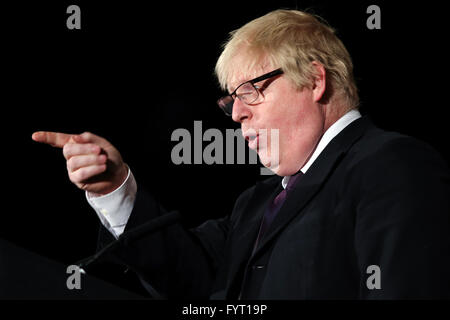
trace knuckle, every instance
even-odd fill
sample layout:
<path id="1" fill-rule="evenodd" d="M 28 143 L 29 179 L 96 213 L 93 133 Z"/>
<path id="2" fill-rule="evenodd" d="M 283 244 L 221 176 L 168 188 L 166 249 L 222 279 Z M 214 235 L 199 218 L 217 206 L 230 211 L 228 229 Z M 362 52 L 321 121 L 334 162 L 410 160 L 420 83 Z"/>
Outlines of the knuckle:
<path id="1" fill-rule="evenodd" d="M 87 179 L 88 177 L 88 170 L 86 168 L 82 168 L 78 170 L 77 169 L 78 175 L 78 181 L 81 182 Z"/>
<path id="2" fill-rule="evenodd" d="M 77 174 L 72 172 L 68 172 L 69 180 L 73 183 L 77 183 L 79 182 L 77 178 Z"/>
<path id="3" fill-rule="evenodd" d="M 67 169 L 70 174 L 73 170 L 73 162 L 72 157 L 70 160 L 69 158 L 66 162 Z"/>
<path id="4" fill-rule="evenodd" d="M 82 176 L 84 176 L 82 169 L 78 169 L 80 170 L 77 170 L 74 174 L 73 182 L 76 183 L 81 183 L 86 179 Z"/>
<path id="5" fill-rule="evenodd" d="M 74 171 L 80 167 L 81 165 L 79 158 L 80 157 L 72 157 L 67 161 L 68 163 L 68 165 L 72 172 L 73 171 Z"/>
<path id="6" fill-rule="evenodd" d="M 72 175 L 71 181 L 75 183 L 81 183 L 88 178 L 88 173 L 87 168 L 79 168 L 71 173 L 71 177 Z"/>
<path id="7" fill-rule="evenodd" d="M 87 131 L 83 132 L 81 135 L 84 139 L 88 140 L 92 138 L 93 136 L 93 134 L 91 132 Z"/>
<path id="8" fill-rule="evenodd" d="M 66 159 L 70 156 L 72 148 L 71 144 L 65 144 L 63 147 L 63 154 Z"/>
<path id="9" fill-rule="evenodd" d="M 89 150 L 93 150 L 99 147 L 97 145 L 93 143 L 88 143 L 90 144 L 86 144 L 85 147 Z"/>

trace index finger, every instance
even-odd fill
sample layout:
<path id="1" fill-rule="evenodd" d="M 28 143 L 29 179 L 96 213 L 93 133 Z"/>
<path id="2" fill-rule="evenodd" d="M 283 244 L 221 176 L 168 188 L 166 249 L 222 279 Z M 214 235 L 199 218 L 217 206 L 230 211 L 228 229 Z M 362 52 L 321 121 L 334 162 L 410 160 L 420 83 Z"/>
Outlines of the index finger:
<path id="1" fill-rule="evenodd" d="M 44 143 L 57 147 L 61 148 L 69 141 L 73 134 L 69 134 L 56 132 L 38 131 L 39 132 L 34 132 L 32 135 L 32 139 L 37 142 Z"/>

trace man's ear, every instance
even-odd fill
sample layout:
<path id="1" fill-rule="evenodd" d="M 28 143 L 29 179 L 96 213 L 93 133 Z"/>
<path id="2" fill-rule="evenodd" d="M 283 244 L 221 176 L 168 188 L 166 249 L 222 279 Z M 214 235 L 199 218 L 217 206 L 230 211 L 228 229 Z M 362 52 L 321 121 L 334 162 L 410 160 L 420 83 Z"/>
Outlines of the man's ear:
<path id="1" fill-rule="evenodd" d="M 316 102 L 320 101 L 323 97 L 325 93 L 326 89 L 326 71 L 323 65 L 317 61 L 313 61 L 312 63 L 314 71 L 314 76 L 312 89 L 314 102 L 315 101 Z"/>

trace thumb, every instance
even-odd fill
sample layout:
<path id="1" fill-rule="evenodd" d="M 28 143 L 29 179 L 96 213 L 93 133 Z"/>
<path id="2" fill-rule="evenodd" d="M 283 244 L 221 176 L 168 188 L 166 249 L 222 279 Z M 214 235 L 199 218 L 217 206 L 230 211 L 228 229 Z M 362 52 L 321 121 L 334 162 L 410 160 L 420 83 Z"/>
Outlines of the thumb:
<path id="1" fill-rule="evenodd" d="M 86 140 L 88 139 L 82 139 L 84 138 L 80 135 L 72 135 L 71 140 L 72 140 L 76 143 L 85 143 L 90 142 Z"/>
<path id="2" fill-rule="evenodd" d="M 97 144 L 100 146 L 104 147 L 108 145 L 108 143 L 105 139 L 90 132 L 86 132 L 76 135 L 72 135 L 73 140 L 77 143 L 92 143 Z"/>

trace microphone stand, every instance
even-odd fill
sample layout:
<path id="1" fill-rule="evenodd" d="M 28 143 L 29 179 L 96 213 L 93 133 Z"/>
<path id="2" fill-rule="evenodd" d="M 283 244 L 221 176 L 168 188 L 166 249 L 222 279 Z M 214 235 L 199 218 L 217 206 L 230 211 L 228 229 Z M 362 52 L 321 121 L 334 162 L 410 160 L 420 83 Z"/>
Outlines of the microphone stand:
<path id="1" fill-rule="evenodd" d="M 99 260 L 108 253 L 113 251 L 122 245 L 126 246 L 133 242 L 146 236 L 157 232 L 180 221 L 181 217 L 180 213 L 176 211 L 171 211 L 171 212 L 151 220 L 135 228 L 123 233 L 117 240 L 113 241 L 94 254 L 76 263 L 81 273 L 86 275 L 86 268 Z M 147 283 L 139 277 L 145 288 L 155 297 L 162 297 L 151 285 Z"/>

